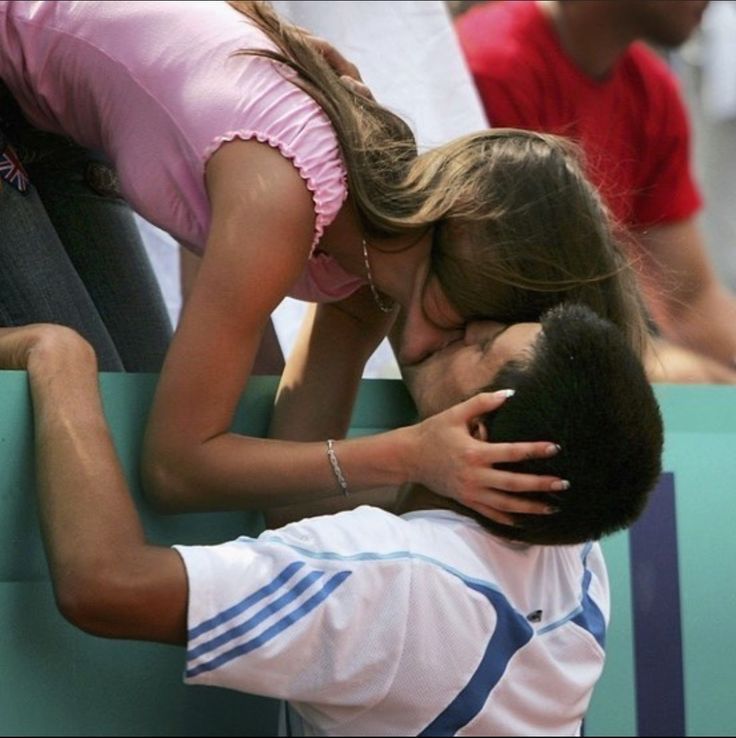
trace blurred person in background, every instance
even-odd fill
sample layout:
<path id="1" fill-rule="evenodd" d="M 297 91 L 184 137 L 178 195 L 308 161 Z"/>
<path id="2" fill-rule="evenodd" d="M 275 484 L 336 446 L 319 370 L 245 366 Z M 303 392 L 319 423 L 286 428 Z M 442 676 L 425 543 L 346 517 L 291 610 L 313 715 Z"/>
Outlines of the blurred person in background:
<path id="1" fill-rule="evenodd" d="M 529 2 L 493 2 L 476 4 L 458 17 L 456 28 L 490 124 L 551 132 L 571 137 L 583 147 L 589 173 L 619 223 L 628 230 L 632 256 L 637 260 L 649 311 L 663 338 L 650 362 L 650 376 L 663 381 L 697 381 L 736 382 L 736 300 L 718 280 L 707 253 L 696 218 L 702 201 L 691 170 L 689 124 L 677 80 L 664 62 L 642 42 L 674 49 L 686 41 L 697 27 L 708 2 L 688 0 L 597 0 Z"/>

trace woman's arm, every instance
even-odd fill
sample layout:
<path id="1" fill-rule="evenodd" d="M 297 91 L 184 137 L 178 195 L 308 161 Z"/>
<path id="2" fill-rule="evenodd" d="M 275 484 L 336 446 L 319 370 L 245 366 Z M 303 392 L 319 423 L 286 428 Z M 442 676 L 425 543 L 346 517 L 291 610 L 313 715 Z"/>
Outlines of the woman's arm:
<path id="1" fill-rule="evenodd" d="M 269 433 L 272 438 L 307 441 L 323 441 L 327 438 L 343 438 L 347 433 L 357 391 L 365 363 L 384 336 L 394 317 L 379 311 L 368 288 L 364 288 L 342 302 L 310 306 L 288 359 L 280 384 Z M 271 507 L 264 511 L 268 527 L 275 528 L 305 517 L 330 514 L 368 504 L 392 510 L 396 496 L 396 488 L 388 487 L 321 499 L 312 499 L 286 507 Z M 350 345 L 343 344 L 339 353 L 335 356 L 335 335 L 346 335 L 345 327 L 357 327 L 357 334 L 353 331 Z"/>
<path id="2" fill-rule="evenodd" d="M 364 366 L 394 321 L 394 315 L 380 312 L 369 290 L 366 286 L 341 302 L 310 306 L 288 359 L 280 383 L 269 433 L 270 437 L 287 440 L 316 441 L 332 438 L 342 438 L 346 435 Z"/>
<path id="3" fill-rule="evenodd" d="M 235 141 L 224 145 L 212 158 L 207 168 L 207 183 L 213 211 L 211 232 L 203 262 L 166 360 L 152 408 L 144 446 L 143 475 L 148 492 L 165 510 L 263 508 L 340 495 L 322 443 L 258 439 L 229 432 L 234 412 L 249 377 L 263 326 L 306 265 L 313 235 L 314 219 L 311 195 L 291 163 L 275 150 L 256 142 Z M 340 441 L 338 455 L 352 491 L 364 490 L 416 481 L 464 503 L 487 498 L 500 473 L 490 468 L 499 458 L 492 445 L 474 440 L 467 429 L 471 419 L 495 407 L 497 399 L 484 394 L 418 425 L 364 438 Z M 335 361 L 360 331 L 355 322 L 345 321 L 332 339 Z M 536 477 L 532 488 L 522 475 L 514 475 L 513 489 L 546 489 L 555 479 Z M 516 512 L 537 511 L 533 503 L 520 500 Z"/>
<path id="4" fill-rule="evenodd" d="M 146 434 L 142 472 L 149 493 L 164 507 L 191 509 L 259 506 L 259 491 L 271 488 L 269 483 L 286 473 L 285 490 L 293 489 L 285 463 L 285 450 L 273 442 L 237 436 L 229 432 L 233 413 L 246 384 L 266 321 L 303 269 L 307 261 L 314 228 L 312 197 L 293 165 L 276 150 L 255 141 L 236 141 L 223 145 L 207 164 L 207 185 L 212 207 L 212 222 L 206 252 L 168 354 L 158 386 Z M 325 488 L 330 477 L 320 478 L 316 453 L 310 469 L 315 486 Z M 302 461 L 293 460 L 303 469 L 310 466 L 309 449 L 300 448 L 308 456 Z"/>
<path id="5" fill-rule="evenodd" d="M 208 186 L 213 208 L 212 230 L 205 255 L 161 375 L 147 431 L 143 467 L 147 489 L 160 504 L 171 509 L 266 507 L 272 504 L 290 504 L 312 494 L 330 496 L 338 493 L 323 443 L 292 443 L 241 436 L 229 432 L 233 413 L 246 384 L 264 324 L 306 265 L 315 226 L 311 195 L 291 163 L 278 152 L 258 142 L 227 143 L 212 159 L 208 167 Z M 404 462 L 396 453 L 383 452 L 384 439 L 356 459 L 361 470 L 352 475 L 356 486 L 374 486 L 402 479 Z M 344 363 L 353 347 L 366 342 L 360 322 L 347 318 L 339 320 L 333 335 L 332 360 Z"/>

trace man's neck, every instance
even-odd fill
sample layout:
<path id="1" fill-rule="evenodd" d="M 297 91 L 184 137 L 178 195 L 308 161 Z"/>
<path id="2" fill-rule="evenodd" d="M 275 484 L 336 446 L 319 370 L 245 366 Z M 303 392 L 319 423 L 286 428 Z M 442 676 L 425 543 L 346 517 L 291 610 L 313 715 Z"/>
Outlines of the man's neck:
<path id="1" fill-rule="evenodd" d="M 395 514 L 400 515 L 410 512 L 432 510 L 438 509 L 451 511 L 474 519 L 482 525 L 490 534 L 495 536 L 497 540 L 510 547 L 517 549 L 521 548 L 526 549 L 531 545 L 521 541 L 516 541 L 506 535 L 502 535 L 499 531 L 493 529 L 493 522 L 452 500 L 435 494 L 421 485 L 408 485 L 401 492 L 394 510 Z"/>
<path id="2" fill-rule="evenodd" d="M 400 515 L 409 512 L 420 510 L 443 509 L 451 510 L 463 514 L 463 508 L 452 500 L 438 495 L 432 492 L 424 486 L 416 484 L 410 484 L 400 491 L 395 510 L 396 514 Z"/>
<path id="3" fill-rule="evenodd" d="M 556 31 L 563 49 L 580 70 L 593 79 L 603 79 L 611 72 L 617 61 L 630 45 L 638 37 L 635 29 L 626 27 L 617 15 L 616 0 L 597 0 L 593 3 L 583 2 L 559 2 L 555 0 L 539 0 L 538 4 L 541 11 L 550 21 Z"/>

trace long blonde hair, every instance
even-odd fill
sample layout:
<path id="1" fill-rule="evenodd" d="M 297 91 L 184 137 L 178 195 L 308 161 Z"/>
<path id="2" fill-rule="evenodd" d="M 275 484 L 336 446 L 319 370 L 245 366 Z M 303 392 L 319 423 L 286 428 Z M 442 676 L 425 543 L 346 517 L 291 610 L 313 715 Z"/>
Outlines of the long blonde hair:
<path id="1" fill-rule="evenodd" d="M 537 321 L 544 311 L 562 302 L 583 303 L 622 329 L 633 347 L 641 353 L 649 336 L 634 267 L 623 251 L 624 229 L 615 224 L 597 191 L 584 174 L 581 155 L 577 147 L 562 137 L 517 129 L 491 129 L 456 140 L 420 157 L 412 168 L 418 179 L 441 181 L 444 216 L 437 223 L 432 253 L 433 269 L 456 308 L 467 317 L 489 318 L 504 322 Z"/>
<path id="2" fill-rule="evenodd" d="M 243 49 L 244 54 L 267 57 L 298 72 L 294 81 L 323 108 L 337 135 L 346 165 L 350 193 L 364 228 L 369 235 L 389 236 L 434 226 L 432 266 L 452 303 L 467 318 L 488 318 L 503 321 L 537 320 L 546 309 L 566 300 L 585 304 L 623 330 L 636 350 L 642 350 L 647 334 L 641 303 L 633 272 L 613 234 L 610 218 L 597 193 L 583 173 L 577 150 L 563 139 L 550 135 L 511 129 L 492 129 L 463 137 L 418 156 L 412 131 L 398 115 L 348 89 L 300 30 L 282 21 L 266 2 L 229 0 L 230 4 L 264 31 L 282 53 L 261 49 Z"/>

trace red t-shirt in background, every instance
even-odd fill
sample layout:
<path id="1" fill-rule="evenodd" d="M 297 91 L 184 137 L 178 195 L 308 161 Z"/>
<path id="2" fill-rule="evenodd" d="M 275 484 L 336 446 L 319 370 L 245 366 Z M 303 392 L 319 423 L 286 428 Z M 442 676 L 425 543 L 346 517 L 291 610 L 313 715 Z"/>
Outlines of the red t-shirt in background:
<path id="1" fill-rule="evenodd" d="M 633 43 L 604 80 L 596 80 L 583 73 L 563 51 L 553 25 L 533 0 L 522 2 L 500 2 L 475 7 L 457 19 L 457 32 L 491 125 L 538 130 L 568 136 L 583 146 L 589 173 L 618 220 L 632 229 L 687 219 L 698 210 L 702 202 L 690 168 L 690 131 L 677 80 L 664 62 L 643 44 Z"/>

